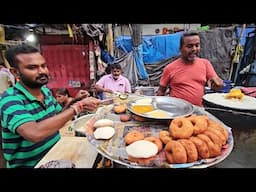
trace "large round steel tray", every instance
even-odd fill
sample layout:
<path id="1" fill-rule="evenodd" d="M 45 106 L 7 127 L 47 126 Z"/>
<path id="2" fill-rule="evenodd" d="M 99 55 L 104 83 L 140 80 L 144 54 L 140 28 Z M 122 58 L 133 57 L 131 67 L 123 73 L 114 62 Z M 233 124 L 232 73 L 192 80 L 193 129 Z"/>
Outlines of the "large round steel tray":
<path id="1" fill-rule="evenodd" d="M 235 99 L 226 99 L 225 97 L 227 93 L 208 93 L 210 94 L 205 94 L 203 97 L 204 102 L 209 105 L 212 106 L 220 107 L 224 108 L 237 110 L 240 111 L 252 111 L 256 112 L 256 98 L 250 96 L 244 95 L 244 96 L 241 100 Z"/>
<path id="2" fill-rule="evenodd" d="M 128 161 L 128 155 L 125 149 L 126 145 L 124 139 L 126 134 L 133 129 L 143 131 L 145 134 L 153 136 L 158 136 L 161 130 L 168 130 L 169 120 L 161 120 L 163 121 L 155 120 L 149 120 L 145 122 L 136 122 L 132 121 L 123 123 L 124 122 L 120 122 L 118 114 L 111 113 L 112 106 L 108 106 L 105 108 L 98 110 L 95 116 L 90 119 L 91 123 L 86 125 L 93 124 L 96 120 L 104 118 L 112 119 L 115 123 L 114 122 L 114 127 L 116 131 L 115 135 L 109 140 L 102 140 L 96 139 L 93 135 L 93 127 L 86 127 L 86 135 L 88 140 L 96 149 L 100 154 L 118 164 L 131 168 L 204 168 L 216 165 L 225 159 L 231 152 L 233 148 L 234 144 L 233 136 L 231 130 L 231 128 L 222 123 L 222 122 L 212 115 L 204 110 L 203 108 L 195 107 L 193 114 L 199 114 L 207 115 L 209 118 L 219 122 L 227 129 L 228 133 L 228 139 L 226 145 L 222 147 L 221 155 L 214 158 L 205 159 L 201 159 L 197 161 L 191 163 L 179 164 L 169 164 L 166 160 L 164 153 L 164 149 L 159 153 L 154 161 L 152 165 L 142 165 Z"/>
<path id="3" fill-rule="evenodd" d="M 147 96 L 149 97 L 138 98 L 131 101 L 127 103 L 127 109 L 133 113 L 140 116 L 147 118 L 156 119 L 173 119 L 179 117 L 184 117 L 192 114 L 194 110 L 193 105 L 185 100 L 173 97 L 165 96 Z M 144 113 L 139 113 L 135 111 L 132 109 L 132 105 L 136 104 L 139 100 L 145 99 L 146 98 L 151 98 L 152 100 L 151 104 L 153 105 L 154 110 L 161 110 L 165 112 L 169 116 L 160 117 L 159 115 L 158 117 L 154 116 L 151 115 L 150 112 Z"/>

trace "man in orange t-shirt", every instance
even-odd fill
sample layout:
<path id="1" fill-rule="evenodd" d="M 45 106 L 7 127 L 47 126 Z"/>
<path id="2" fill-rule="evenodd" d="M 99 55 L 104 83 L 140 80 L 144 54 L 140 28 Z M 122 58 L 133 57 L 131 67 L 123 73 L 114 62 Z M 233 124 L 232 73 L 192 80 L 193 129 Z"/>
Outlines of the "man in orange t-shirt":
<path id="1" fill-rule="evenodd" d="M 209 60 L 198 57 L 200 50 L 200 38 L 198 33 L 194 32 L 185 32 L 181 38 L 180 43 L 180 47 L 181 57 L 169 64 L 164 68 L 162 76 L 160 80 L 160 85 L 157 94 L 158 96 L 165 95 L 167 87 L 170 86 L 170 96 L 180 98 L 185 100 L 195 105 L 202 106 L 202 98 L 204 94 L 204 88 L 206 83 L 214 90 L 218 90 L 223 88 L 223 81 L 218 76 Z"/>

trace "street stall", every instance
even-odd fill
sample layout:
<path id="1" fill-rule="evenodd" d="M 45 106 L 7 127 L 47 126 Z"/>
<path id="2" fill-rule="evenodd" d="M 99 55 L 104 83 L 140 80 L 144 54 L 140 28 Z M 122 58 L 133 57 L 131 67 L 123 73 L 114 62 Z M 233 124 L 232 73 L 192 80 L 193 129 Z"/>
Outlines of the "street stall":
<path id="1" fill-rule="evenodd" d="M 101 155 L 111 160 L 116 164 L 121 165 L 124 167 L 137 168 L 204 168 L 212 166 L 224 160 L 231 152 L 233 148 L 233 136 L 230 127 L 226 127 L 223 123 L 223 127 L 228 131 L 228 137 L 226 143 L 222 146 L 220 154 L 210 158 L 203 159 L 199 158 L 192 162 L 180 163 L 171 163 L 167 160 L 164 147 L 157 152 L 151 160 L 144 158 L 145 161 L 140 161 L 140 158 L 131 159 L 127 150 L 128 146 L 126 142 L 126 134 L 135 130 L 143 133 L 147 137 L 152 137 L 156 138 L 159 137 L 161 131 L 167 131 L 172 120 L 181 117 L 185 117 L 192 114 L 197 115 L 204 115 L 217 122 L 221 123 L 214 116 L 200 108 L 191 105 L 183 100 L 169 97 L 153 97 L 147 96 L 147 97 L 135 99 L 127 103 L 127 114 L 131 113 L 143 118 L 143 120 L 139 119 L 125 122 L 120 121 L 120 114 L 113 113 L 113 108 L 116 103 L 99 109 L 98 113 L 92 118 L 88 122 L 85 126 L 85 132 L 88 140 Z M 99 139 L 95 137 L 93 126 L 98 120 L 107 119 L 114 121 L 112 125 L 114 127 L 115 131 L 114 135 L 109 139 Z M 161 107 L 159 108 L 155 109 L 156 113 L 147 112 L 143 113 L 137 112 L 130 107 L 135 103 L 146 106 L 145 104 L 151 99 L 158 104 L 155 105 Z M 170 111 L 166 113 L 160 108 L 162 107 Z M 184 109 L 182 110 L 176 110 L 178 109 Z"/>
<path id="2" fill-rule="evenodd" d="M 113 102 L 99 107 L 95 114 L 91 114 L 80 117 L 69 124 L 68 129 L 73 131 L 73 137 L 78 138 L 84 138 L 79 140 L 80 144 L 84 143 L 83 149 L 76 150 L 68 144 L 72 145 L 73 139 L 67 139 L 65 146 L 61 141 L 56 144 L 58 149 L 61 145 L 73 155 L 68 157 L 61 155 L 59 148 L 53 157 L 50 151 L 41 162 L 36 167 L 46 163 L 50 160 L 57 159 L 67 159 L 73 161 L 72 156 L 76 154 L 87 153 L 86 158 L 78 164 L 75 161 L 76 167 L 84 167 L 86 162 L 92 162 L 89 167 L 92 168 L 211 168 L 251 168 L 256 167 L 256 160 L 254 152 L 256 148 L 255 137 L 256 137 L 255 124 L 256 115 L 253 110 L 247 111 L 243 110 L 241 111 L 218 106 L 208 105 L 204 107 L 198 107 L 190 104 L 183 100 L 169 97 L 159 96 L 147 96 L 130 94 L 125 97 L 121 97 L 117 95 L 110 96 Z M 129 158 L 131 152 L 126 148 L 132 144 L 127 144 L 125 138 L 128 133 L 136 130 L 144 133 L 144 137 L 159 137 L 161 131 L 168 131 L 171 122 L 178 118 L 188 118 L 195 115 L 198 116 L 205 116 L 210 120 L 220 124 L 225 129 L 228 134 L 224 144 L 222 144 L 220 153 L 210 158 L 197 158 L 193 162 L 177 163 L 171 163 L 165 153 L 165 148 L 166 144 L 163 143 L 161 150 L 156 153 L 153 158 L 146 158 L 142 161 L 138 160 L 139 158 Z M 103 120 L 105 125 L 113 128 L 100 129 L 104 124 L 98 125 Z M 92 156 L 88 152 L 88 148 L 94 152 Z M 149 102 L 153 107 L 153 112 L 149 106 Z M 137 105 L 142 105 L 139 108 L 133 107 Z M 122 110 L 123 106 L 126 106 L 126 110 Z M 130 117 L 124 120 L 123 116 Z M 95 124 L 97 120 L 102 120 L 96 124 Z M 98 128 L 98 133 L 94 133 Z M 173 139 L 177 141 L 183 139 Z M 117 111 L 115 107 L 119 107 Z"/>

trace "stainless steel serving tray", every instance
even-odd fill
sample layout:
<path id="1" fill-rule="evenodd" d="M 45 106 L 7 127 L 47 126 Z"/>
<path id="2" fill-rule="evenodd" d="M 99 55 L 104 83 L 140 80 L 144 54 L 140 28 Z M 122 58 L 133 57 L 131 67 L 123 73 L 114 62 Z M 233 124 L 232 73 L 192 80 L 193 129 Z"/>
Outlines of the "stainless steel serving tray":
<path id="1" fill-rule="evenodd" d="M 200 159 L 194 162 L 181 164 L 169 164 L 164 154 L 165 153 L 164 148 L 158 153 L 152 163 L 148 165 L 142 165 L 129 161 L 127 152 L 126 151 L 126 145 L 124 137 L 129 131 L 134 130 L 138 130 L 150 136 L 160 137 L 159 136 L 160 131 L 164 130 L 168 131 L 168 127 L 164 121 L 151 121 L 148 119 L 144 122 L 131 121 L 127 122 L 121 122 L 118 114 L 115 114 L 112 110 L 113 105 L 110 105 L 99 108 L 94 116 L 88 121 L 92 122 L 86 124 L 85 132 L 88 140 L 95 148 L 100 154 L 109 159 L 115 162 L 128 168 L 206 168 L 217 164 L 224 160 L 227 156 L 228 157 L 232 150 L 234 145 L 234 140 L 231 128 L 227 126 L 210 113 L 204 110 L 204 108 L 193 106 L 194 110 L 193 114 L 198 115 L 207 115 L 211 119 L 223 125 L 224 128 L 227 129 L 229 136 L 226 145 L 222 146 L 221 155 L 214 158 Z M 93 128 L 89 125 L 99 119 L 103 119 L 104 118 L 110 119 L 114 121 L 114 127 L 116 131 L 114 136 L 109 140 L 100 140 L 95 138 L 93 134 Z"/>
<path id="2" fill-rule="evenodd" d="M 146 118 L 157 119 L 173 119 L 179 117 L 184 117 L 192 114 L 194 110 L 194 108 L 192 104 L 182 99 L 177 98 L 173 97 L 165 96 L 146 96 L 148 97 L 138 98 L 133 100 L 127 103 L 127 109 L 131 112 L 135 114 Z M 146 98 L 151 98 L 152 100 L 151 104 L 153 105 L 154 110 L 161 110 L 167 113 L 168 115 L 168 117 L 159 117 L 151 116 L 150 113 L 139 113 L 133 110 L 132 107 L 134 104 L 139 103 L 139 100 L 144 99 Z"/>
<path id="3" fill-rule="evenodd" d="M 256 111 L 256 98 L 250 96 L 244 95 L 243 99 L 239 100 L 240 99 L 227 99 L 225 98 L 227 94 L 228 93 L 208 93 L 210 94 L 205 94 L 203 97 L 203 101 L 207 104 L 208 104 L 222 108 L 235 109 L 233 110 L 244 111 L 249 111 L 255 113 Z"/>

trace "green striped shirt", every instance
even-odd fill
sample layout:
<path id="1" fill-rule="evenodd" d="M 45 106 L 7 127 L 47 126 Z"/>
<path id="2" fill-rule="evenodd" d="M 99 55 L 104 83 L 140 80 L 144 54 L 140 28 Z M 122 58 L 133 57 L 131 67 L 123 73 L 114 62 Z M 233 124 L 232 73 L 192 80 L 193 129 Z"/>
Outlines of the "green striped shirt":
<path id="1" fill-rule="evenodd" d="M 41 141 L 36 143 L 29 141 L 25 139 L 17 133 L 16 129 L 21 125 L 25 123 L 33 121 L 38 122 L 53 116 L 60 112 L 62 108 L 57 102 L 55 98 L 52 95 L 51 91 L 44 85 L 41 89 L 44 95 L 44 103 L 42 103 L 33 96 L 18 82 L 15 86 L 8 89 L 1 95 L 0 100 L 0 113 L 2 129 L 2 143 L 3 153 L 7 163 L 7 168 L 26 167 L 34 167 L 51 148 L 60 138 L 59 131 Z"/>

